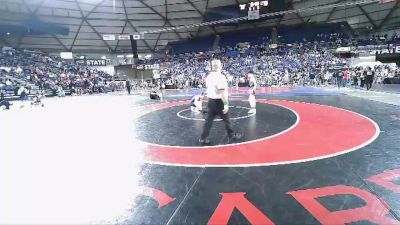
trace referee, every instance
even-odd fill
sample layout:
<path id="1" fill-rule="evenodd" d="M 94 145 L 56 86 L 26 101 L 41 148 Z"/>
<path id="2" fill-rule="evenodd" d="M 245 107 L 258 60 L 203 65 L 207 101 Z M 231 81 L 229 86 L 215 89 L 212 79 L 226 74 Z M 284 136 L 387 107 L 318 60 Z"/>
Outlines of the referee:
<path id="1" fill-rule="evenodd" d="M 209 136 L 210 131 L 213 121 L 216 116 L 220 116 L 225 124 L 226 129 L 228 134 L 229 141 L 230 143 L 233 139 L 237 139 L 241 138 L 241 134 L 233 131 L 229 118 L 228 109 L 229 111 L 228 92 L 228 85 L 226 77 L 222 75 L 221 71 L 222 69 L 222 64 L 220 60 L 213 60 L 211 63 L 211 70 L 212 70 L 206 79 L 207 94 L 208 100 L 208 114 L 203 130 L 201 137 L 199 140 L 200 143 L 204 145 L 210 145 L 210 140 L 206 138 Z"/>

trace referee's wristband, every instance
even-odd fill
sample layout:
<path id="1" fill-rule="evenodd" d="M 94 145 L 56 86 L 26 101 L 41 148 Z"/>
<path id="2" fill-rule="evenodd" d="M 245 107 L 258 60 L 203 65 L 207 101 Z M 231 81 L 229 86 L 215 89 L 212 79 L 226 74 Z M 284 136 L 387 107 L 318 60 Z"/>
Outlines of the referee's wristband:
<path id="1" fill-rule="evenodd" d="M 224 105 L 229 105 L 229 102 L 228 101 L 224 101 Z"/>

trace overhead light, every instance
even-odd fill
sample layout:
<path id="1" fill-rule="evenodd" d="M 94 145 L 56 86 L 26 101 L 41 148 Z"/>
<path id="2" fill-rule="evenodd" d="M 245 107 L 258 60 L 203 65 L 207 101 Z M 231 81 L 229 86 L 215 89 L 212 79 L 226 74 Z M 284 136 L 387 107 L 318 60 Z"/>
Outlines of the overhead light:
<path id="1" fill-rule="evenodd" d="M 126 56 L 122 55 L 117 55 L 117 58 L 124 58 Z"/>
<path id="2" fill-rule="evenodd" d="M 133 54 L 129 54 L 131 55 L 126 55 L 126 58 L 133 58 Z"/>
<path id="3" fill-rule="evenodd" d="M 9 32 L 5 33 L 9 36 L 11 33 Z"/>
<path id="4" fill-rule="evenodd" d="M 101 59 L 106 59 L 106 56 L 102 56 Z"/>
<path id="5" fill-rule="evenodd" d="M 80 56 L 80 59 L 84 59 L 86 57 L 84 56 Z"/>

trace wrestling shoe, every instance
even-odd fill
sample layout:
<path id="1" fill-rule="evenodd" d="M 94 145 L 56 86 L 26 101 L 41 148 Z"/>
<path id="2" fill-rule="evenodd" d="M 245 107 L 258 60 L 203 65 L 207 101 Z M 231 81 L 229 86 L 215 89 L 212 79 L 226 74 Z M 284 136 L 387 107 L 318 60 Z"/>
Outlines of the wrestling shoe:
<path id="1" fill-rule="evenodd" d="M 253 108 L 249 110 L 248 113 L 249 114 L 256 114 L 256 109 Z"/>
<path id="2" fill-rule="evenodd" d="M 228 137 L 228 143 L 232 143 L 236 140 L 240 140 L 238 139 L 242 138 L 242 134 L 240 133 L 233 133 L 231 137 Z"/>

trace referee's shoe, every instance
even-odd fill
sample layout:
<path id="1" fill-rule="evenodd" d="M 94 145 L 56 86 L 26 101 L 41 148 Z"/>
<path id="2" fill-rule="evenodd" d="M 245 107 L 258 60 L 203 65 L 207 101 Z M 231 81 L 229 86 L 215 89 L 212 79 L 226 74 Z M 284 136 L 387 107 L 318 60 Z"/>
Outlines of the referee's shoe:
<path id="1" fill-rule="evenodd" d="M 207 139 L 201 139 L 200 137 L 199 142 L 200 144 L 205 145 L 211 145 L 211 141 L 210 140 L 206 138 Z"/>
<path id="2" fill-rule="evenodd" d="M 241 139 L 242 138 L 242 134 L 240 133 L 235 132 L 235 133 L 232 134 L 232 137 L 228 137 L 228 143 L 230 144 L 237 140 Z"/>
<path id="3" fill-rule="evenodd" d="M 228 144 L 230 144 L 234 142 L 235 140 L 239 140 L 242 136 L 242 134 L 240 133 L 234 133 L 233 132 L 232 137 L 228 137 Z M 211 145 L 211 141 L 210 140 L 206 138 L 207 139 L 201 139 L 200 137 L 199 142 L 200 144 L 205 145 Z"/>

